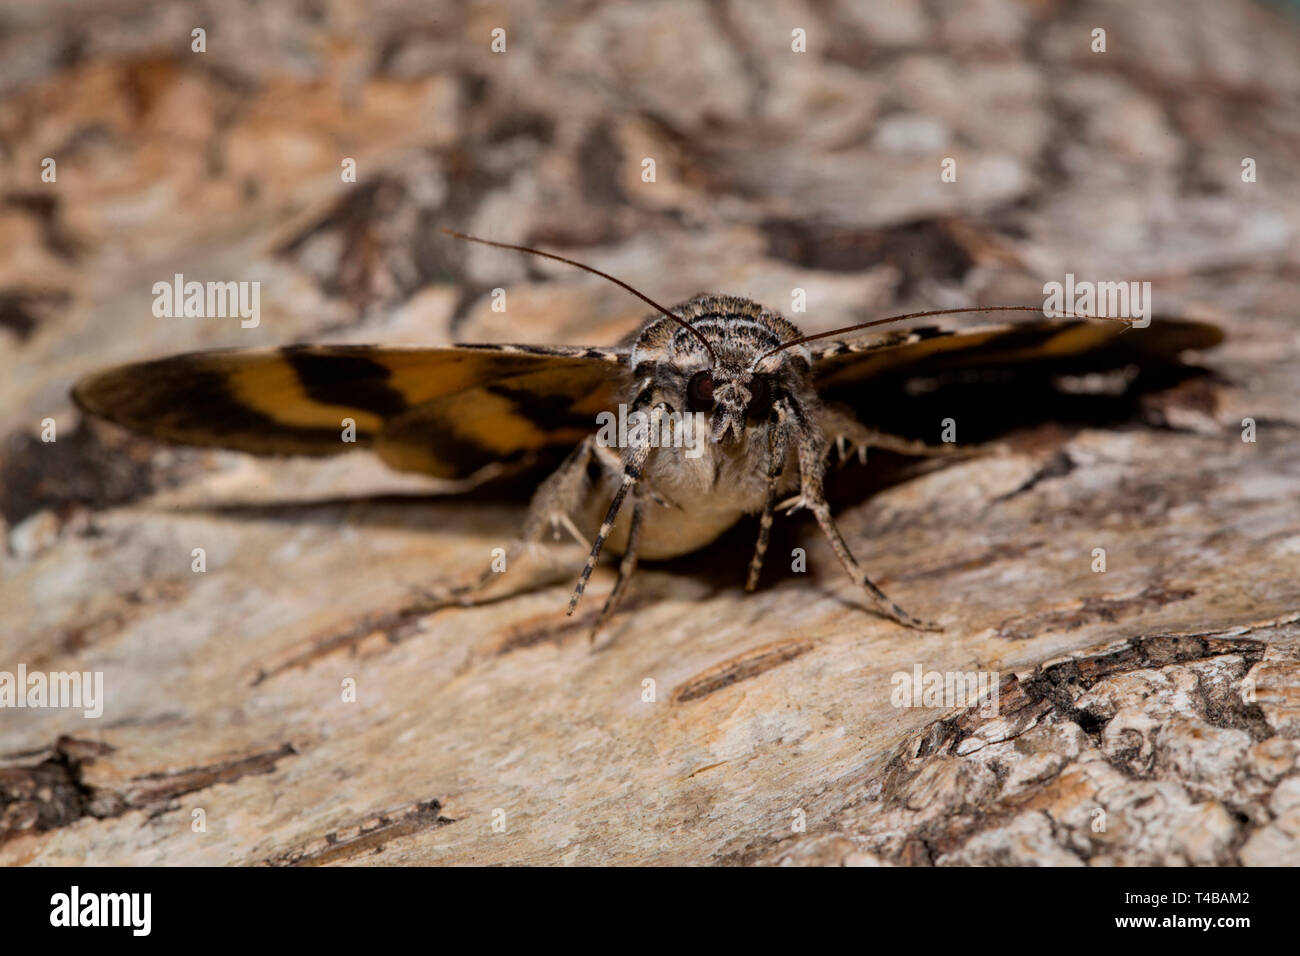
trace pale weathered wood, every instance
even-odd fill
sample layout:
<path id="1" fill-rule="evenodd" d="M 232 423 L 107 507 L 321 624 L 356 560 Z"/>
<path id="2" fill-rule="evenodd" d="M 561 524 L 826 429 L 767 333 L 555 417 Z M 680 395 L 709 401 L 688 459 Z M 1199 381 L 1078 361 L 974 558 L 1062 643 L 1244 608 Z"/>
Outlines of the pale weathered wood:
<path id="1" fill-rule="evenodd" d="M 14 863 L 472 863 L 1253 864 L 1300 863 L 1300 391 L 1295 306 L 1300 39 L 1281 16 L 1255 4 L 1027 5 L 832 4 L 673 3 L 546 12 L 490 5 L 430 15 L 428 3 L 332 4 L 320 25 L 271 4 L 213 11 L 206 55 L 188 53 L 189 16 L 128 17 L 135 4 L 68 6 L 18 3 L 0 57 L 0 170 L 9 202 L 0 208 L 0 473 L 0 669 L 103 671 L 108 701 L 98 721 L 70 711 L 0 710 L 0 861 Z M 585 634 L 614 576 L 603 566 L 578 617 L 563 617 L 569 581 L 482 607 L 394 620 L 414 590 L 476 571 L 520 524 L 523 503 L 388 474 L 362 456 L 308 463 L 159 448 L 106 427 L 82 428 L 65 395 L 75 377 L 107 363 L 195 348 L 309 340 L 437 343 L 455 340 L 609 343 L 636 326 L 643 308 L 619 290 L 558 266 L 445 243 L 439 225 L 564 249 L 670 301 L 707 288 L 747 295 L 788 311 L 794 288 L 807 291 L 809 331 L 903 309 L 985 302 L 1038 302 L 1049 278 L 1153 279 L 1159 308 L 1219 321 L 1230 340 L 1200 359 L 1214 375 L 1151 395 L 1121 419 L 1055 424 L 1028 411 L 983 456 L 902 470 L 888 457 L 839 475 L 844 534 L 892 597 L 947 629 L 920 635 L 866 614 L 816 530 L 800 519 L 780 529 L 761 591 L 742 594 L 750 528 L 691 560 L 643 567 L 607 636 L 593 648 Z M 262 325 L 153 317 L 151 284 L 174 275 L 262 280 Z M 993 670 L 1003 675 L 1000 714 L 891 706 L 894 674 Z M 39 181 L 42 157 L 58 157 L 58 183 Z M 489 52 L 492 27 L 507 28 L 508 52 Z M 940 183 L 940 161 L 957 157 L 958 182 Z M 358 160 L 358 183 L 339 182 L 343 157 Z M 1089 51 L 1095 25 L 1108 29 L 1108 52 Z M 793 547 L 807 549 L 807 574 L 789 570 Z M 790 52 L 793 28 L 806 29 L 809 53 Z M 571 546 L 556 555 L 575 574 L 582 554 Z M 44 417 L 56 419 L 58 441 L 38 440 Z M 1241 181 L 1242 158 L 1256 159 L 1258 182 Z M 494 287 L 507 289 L 508 311 L 491 311 Z M 206 549 L 207 572 L 191 572 L 192 549 Z"/>

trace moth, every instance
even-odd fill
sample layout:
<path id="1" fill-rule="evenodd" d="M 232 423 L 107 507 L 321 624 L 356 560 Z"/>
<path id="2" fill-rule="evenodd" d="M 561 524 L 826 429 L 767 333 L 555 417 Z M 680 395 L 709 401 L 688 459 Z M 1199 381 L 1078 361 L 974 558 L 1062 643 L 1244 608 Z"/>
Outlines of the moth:
<path id="1" fill-rule="evenodd" d="M 620 555 L 616 581 L 591 631 L 594 638 L 624 595 L 639 558 L 666 559 L 702 549 L 747 515 L 759 515 L 757 538 L 748 566 L 746 590 L 757 588 L 776 510 L 809 510 L 841 564 L 877 613 L 911 629 L 936 629 L 893 602 L 866 574 L 837 527 L 823 484 L 831 453 L 876 447 L 913 455 L 952 451 L 883 432 L 849 413 L 836 401 L 883 374 L 913 369 L 929 373 L 1075 357 L 1111 350 L 1123 360 L 1212 347 L 1222 338 L 1215 325 L 1163 318 L 1144 328 L 1083 318 L 1045 319 L 1039 307 L 1015 306 L 919 311 L 807 336 L 775 310 L 733 295 L 702 293 L 669 309 L 601 270 L 549 252 L 451 233 L 458 238 L 566 262 L 615 283 L 656 310 L 629 342 L 617 347 L 467 344 L 438 348 L 326 345 L 199 352 L 117 367 L 83 378 L 72 391 L 80 409 L 159 440 L 267 455 L 332 455 L 365 446 L 394 469 L 458 480 L 561 449 L 569 454 L 535 492 L 519 537 L 506 551 L 507 566 L 525 547 L 563 529 L 590 548 L 567 608 L 572 615 L 603 550 Z M 867 330 L 893 322 L 979 311 L 1038 312 L 1037 320 L 956 330 L 931 325 L 863 336 Z M 650 423 L 621 447 L 597 440 L 596 416 L 620 407 Z M 695 447 L 654 440 L 685 412 L 706 424 Z M 438 601 L 468 603 L 496 576 L 490 568 L 475 581 L 446 588 Z M 355 444 L 341 441 L 341 422 L 355 421 Z"/>

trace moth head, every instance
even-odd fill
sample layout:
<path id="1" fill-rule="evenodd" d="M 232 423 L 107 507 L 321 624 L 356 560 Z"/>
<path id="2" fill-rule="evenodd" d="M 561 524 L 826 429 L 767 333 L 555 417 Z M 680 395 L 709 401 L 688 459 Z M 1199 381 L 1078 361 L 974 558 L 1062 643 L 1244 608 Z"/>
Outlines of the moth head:
<path id="1" fill-rule="evenodd" d="M 631 360 L 639 378 L 646 374 L 659 386 L 665 400 L 679 411 L 705 415 L 711 441 L 728 445 L 742 440 L 748 429 L 769 423 L 775 403 L 785 394 L 803 391 L 809 368 L 806 351 L 781 352 L 760 363 L 759 357 L 800 333 L 782 317 L 749 300 L 725 295 L 702 294 L 674 308 L 689 325 L 689 330 L 662 320 L 651 322 L 638 337 Z"/>
<path id="2" fill-rule="evenodd" d="M 687 411 L 707 415 L 709 423 L 709 433 L 712 441 L 723 443 L 737 442 L 741 439 L 747 426 L 766 422 L 771 415 L 774 383 L 769 375 L 754 373 L 736 366 L 721 365 L 694 372 L 687 381 L 682 403 Z"/>

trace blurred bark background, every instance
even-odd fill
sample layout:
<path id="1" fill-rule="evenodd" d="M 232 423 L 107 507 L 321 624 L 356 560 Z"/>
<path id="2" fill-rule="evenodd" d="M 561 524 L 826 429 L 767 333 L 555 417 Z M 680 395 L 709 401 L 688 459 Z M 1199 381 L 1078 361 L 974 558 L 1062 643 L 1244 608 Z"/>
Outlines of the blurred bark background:
<path id="1" fill-rule="evenodd" d="M 1300 417 L 1295 282 L 1300 266 L 1300 38 L 1293 13 L 1250 2 L 705 2 L 528 4 L 337 0 L 176 4 L 10 0 L 0 31 L 0 671 L 103 671 L 107 701 L 97 721 L 70 710 L 0 710 L 0 859 L 8 863 L 544 863 L 1255 864 L 1300 862 Z M 455 340 L 610 344 L 639 324 L 645 309 L 618 289 L 562 266 L 449 242 L 440 226 L 553 248 L 607 270 L 669 303 L 706 289 L 745 295 L 788 313 L 794 288 L 806 290 L 808 332 L 913 308 L 1040 302 L 1045 280 L 1151 280 L 1158 311 L 1218 321 L 1229 340 L 1198 359 L 1209 374 L 1137 396 L 1093 420 L 1024 407 L 988 454 L 939 467 L 879 458 L 837 473 L 843 530 L 864 564 L 901 604 L 947 629 L 922 636 L 867 614 L 813 526 L 783 521 L 760 592 L 741 592 L 753 529 L 748 524 L 699 557 L 642 568 L 607 636 L 593 648 L 585 635 L 614 574 L 599 569 L 583 615 L 563 617 L 569 581 L 479 608 L 393 618 L 414 591 L 480 568 L 521 522 L 522 501 L 389 474 L 362 454 L 319 463 L 167 448 L 79 420 L 66 395 L 76 377 L 107 364 L 199 348 L 312 341 L 439 344 Z M 260 280 L 262 320 L 154 318 L 151 286 L 178 272 L 190 280 Z M 1001 713 L 891 706 L 892 675 L 916 668 L 1003 674 Z M 779 559 L 794 546 L 808 549 L 806 575 Z M 491 289 L 507 290 L 508 312 L 491 311 Z"/>

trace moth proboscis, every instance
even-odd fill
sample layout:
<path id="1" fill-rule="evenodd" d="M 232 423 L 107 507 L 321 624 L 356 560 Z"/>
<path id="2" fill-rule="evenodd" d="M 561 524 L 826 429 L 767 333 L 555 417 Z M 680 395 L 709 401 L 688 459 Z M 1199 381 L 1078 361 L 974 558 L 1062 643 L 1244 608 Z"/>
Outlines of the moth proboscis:
<path id="1" fill-rule="evenodd" d="M 779 313 L 742 297 L 705 292 L 668 309 L 609 274 L 553 253 L 444 231 L 458 238 L 565 262 L 614 282 L 657 310 L 634 336 L 618 347 L 468 344 L 437 348 L 319 345 L 198 352 L 112 368 L 83 378 L 72 391 L 79 408 L 159 440 L 270 455 L 328 455 L 369 447 L 391 468 L 461 479 L 554 449 L 570 449 L 561 466 L 536 489 L 521 533 L 506 551 L 507 567 L 526 545 L 562 528 L 590 549 L 568 605 L 573 614 L 603 548 L 621 555 L 616 581 L 592 629 L 593 639 L 624 594 L 639 557 L 661 560 L 693 552 L 713 542 L 744 515 L 759 514 L 758 537 L 747 569 L 746 590 L 758 586 L 775 510 L 810 510 L 838 559 L 879 614 L 910 628 L 938 629 L 897 606 L 865 573 L 837 528 L 823 486 L 830 449 L 878 447 L 913 455 L 951 453 L 951 446 L 930 446 L 873 429 L 833 401 L 881 375 L 909 367 L 928 372 L 1069 358 L 1109 350 L 1131 359 L 1213 347 L 1223 336 L 1213 324 L 1160 318 L 1131 335 L 1128 320 L 1102 321 L 1076 316 L 953 330 L 932 325 L 855 338 L 865 330 L 900 321 L 975 312 L 1040 312 L 1039 307 L 1017 306 L 933 310 L 894 316 L 807 336 Z M 648 425 L 619 446 L 596 440 L 596 416 L 619 408 Z M 427 609 L 472 602 L 495 576 L 490 568 L 474 581 L 445 587 L 416 605 Z M 686 430 L 691 420 L 705 423 L 697 444 L 656 439 Z M 340 422 L 355 421 L 355 443 L 341 440 Z"/>

